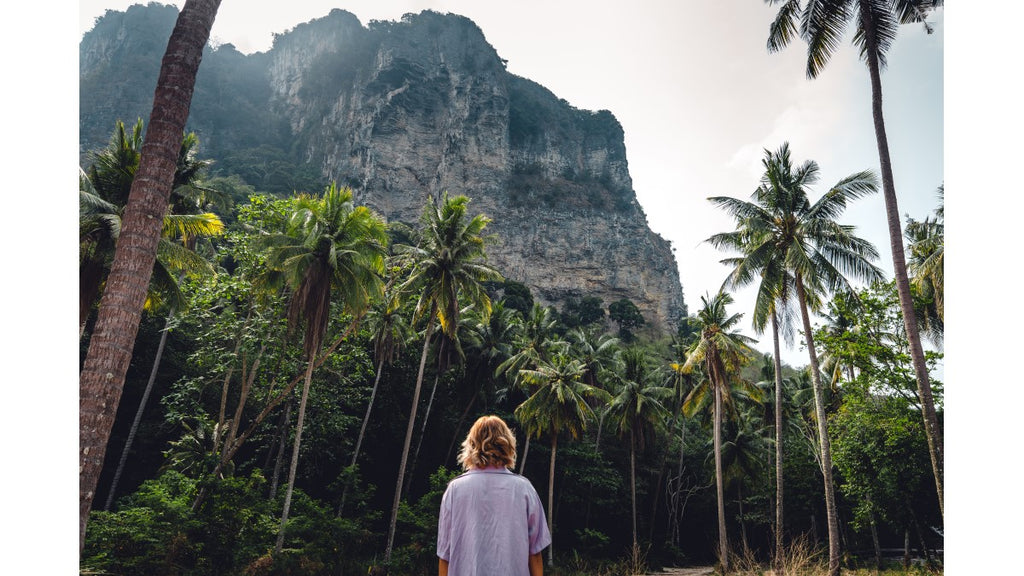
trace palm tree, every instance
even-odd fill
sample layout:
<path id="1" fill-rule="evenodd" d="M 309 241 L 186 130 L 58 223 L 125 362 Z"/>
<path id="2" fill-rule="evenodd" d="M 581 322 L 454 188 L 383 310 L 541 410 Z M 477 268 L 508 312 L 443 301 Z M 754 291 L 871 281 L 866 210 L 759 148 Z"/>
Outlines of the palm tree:
<path id="1" fill-rule="evenodd" d="M 596 328 L 577 327 L 567 333 L 570 353 L 575 357 L 583 361 L 587 369 L 585 379 L 586 383 L 596 387 L 602 387 L 600 383 L 602 374 L 618 361 L 621 350 L 618 338 L 606 333 L 598 334 Z M 595 453 L 599 453 L 602 428 L 605 414 L 601 411 L 595 436 Z"/>
<path id="2" fill-rule="evenodd" d="M 152 111 L 139 165 L 138 178 L 134 179 L 123 217 L 120 235 L 80 378 L 80 551 L 84 544 L 86 527 L 113 422 L 118 406 L 156 256 L 163 221 L 174 180 L 175 156 L 181 144 L 201 57 L 221 0 L 186 0 L 170 36 L 157 80 Z"/>
<path id="3" fill-rule="evenodd" d="M 121 231 L 122 217 L 141 154 L 143 124 L 141 118 L 128 133 L 120 120 L 116 123 L 114 133 L 107 147 L 93 154 L 93 163 L 88 172 L 80 171 L 80 279 L 80 338 L 84 333 L 87 319 L 101 294 L 113 257 L 115 246 Z M 144 308 L 151 311 L 161 305 L 180 310 L 184 305 L 175 272 L 213 271 L 208 263 L 190 251 L 196 237 L 220 235 L 225 227 L 217 215 L 195 209 L 186 211 L 173 209 L 181 204 L 180 197 L 185 189 L 195 186 L 202 170 L 210 162 L 194 158 L 198 142 L 194 133 L 187 133 L 179 150 L 174 189 L 171 194 L 171 210 L 163 216 L 163 227 Z M 182 242 L 174 242 L 176 236 Z"/>
<path id="4" fill-rule="evenodd" d="M 283 544 L 298 462 L 307 399 L 316 358 L 327 330 L 332 297 L 337 295 L 347 311 L 357 317 L 361 316 L 374 298 L 380 295 L 383 283 L 379 275 L 383 273 L 388 237 L 383 219 L 364 206 L 354 206 L 351 189 L 330 184 L 321 198 L 301 194 L 296 198 L 284 232 L 267 236 L 262 242 L 271 249 L 267 259 L 267 266 L 272 273 L 271 282 L 280 280 L 291 293 L 288 315 L 289 324 L 293 329 L 304 323 L 303 347 L 307 365 L 297 418 L 295 437 L 281 521 L 274 552 L 280 554 Z"/>
<path id="5" fill-rule="evenodd" d="M 925 19 L 932 10 L 945 4 L 942 0 L 809 0 L 802 6 L 801 0 L 766 0 L 769 4 L 782 3 L 776 18 L 770 27 L 767 45 L 769 52 L 781 51 L 797 34 L 808 43 L 806 75 L 812 80 L 820 74 L 839 45 L 847 25 L 853 20 L 856 30 L 853 39 L 867 65 L 871 82 L 872 108 L 895 278 L 903 317 L 910 345 L 939 502 L 940 513 L 943 509 L 943 460 L 942 437 L 934 407 L 928 372 L 920 337 L 906 264 L 898 205 L 883 113 L 880 70 L 886 65 L 886 54 L 894 42 L 900 24 L 923 23 L 928 34 L 933 30 Z"/>
<path id="6" fill-rule="evenodd" d="M 765 469 L 762 456 L 767 450 L 762 429 L 756 428 L 758 417 L 746 411 L 737 419 L 734 433 L 731 438 L 723 443 L 722 450 L 723 472 L 725 483 L 736 487 L 743 549 L 745 554 L 749 549 L 743 507 L 743 490 L 744 480 L 748 478 L 758 478 Z"/>
<path id="7" fill-rule="evenodd" d="M 367 323 L 372 334 L 373 350 L 377 365 L 374 383 L 354 450 L 350 466 L 354 473 L 378 388 L 385 363 L 393 363 L 409 337 L 409 329 L 401 310 L 401 298 L 396 286 L 397 276 L 397 266 L 384 289 L 384 297 L 372 306 L 367 315 Z M 348 489 L 352 481 L 351 476 L 346 483 L 338 510 L 339 516 L 343 511 Z"/>
<path id="8" fill-rule="evenodd" d="M 464 381 L 469 382 L 472 390 L 472 396 L 460 416 L 445 459 L 446 464 L 450 460 L 466 419 L 479 398 L 483 395 L 486 406 L 489 397 L 493 397 L 496 391 L 496 381 L 504 376 L 500 373 L 495 373 L 498 366 L 513 354 L 513 343 L 520 326 L 521 317 L 516 310 L 506 307 L 504 299 L 494 302 L 489 319 L 483 319 L 476 311 L 471 309 L 461 327 L 460 341 L 464 342 L 467 359 L 467 375 Z"/>
<path id="9" fill-rule="evenodd" d="M 420 295 L 415 308 L 414 319 L 426 321 L 424 341 L 397 480 L 385 554 L 385 565 L 390 564 L 402 488 L 428 352 L 436 323 L 444 335 L 453 338 L 457 335 L 462 304 L 468 303 L 485 316 L 490 314 L 491 302 L 483 285 L 484 281 L 501 279 L 500 274 L 486 263 L 484 230 L 490 221 L 486 216 L 478 215 L 470 219 L 466 214 L 469 198 L 461 195 L 450 198 L 446 191 L 439 203 L 431 197 L 424 210 L 417 246 L 397 246 L 397 250 L 412 262 L 412 270 L 409 278 L 402 285 L 403 292 L 417 290 Z"/>
<path id="10" fill-rule="evenodd" d="M 642 350 L 630 347 L 621 353 L 623 368 L 618 390 L 604 411 L 605 417 L 611 417 L 614 425 L 620 436 L 628 433 L 630 441 L 630 472 L 633 542 L 633 551 L 639 551 L 637 531 L 635 457 L 638 447 L 642 449 L 646 430 L 660 426 L 668 418 L 668 411 L 662 403 L 673 395 L 672 389 L 653 383 L 651 379 L 653 375 L 648 367 L 646 354 Z"/>
<path id="11" fill-rule="evenodd" d="M 187 133 L 180 148 L 171 199 L 170 212 L 164 218 L 164 226 L 145 309 L 151 311 L 162 305 L 169 309 L 148 380 L 119 459 L 106 499 L 104 510 L 111 509 L 119 482 L 155 381 L 175 315 L 188 305 L 178 286 L 185 275 L 213 274 L 213 266 L 195 253 L 196 239 L 223 234 L 224 225 L 216 214 L 201 211 L 205 207 L 194 201 L 194 191 L 207 192 L 199 181 L 210 162 L 197 159 L 198 139 L 194 133 Z M 117 121 L 114 135 L 107 148 L 95 154 L 95 161 L 88 175 L 82 172 L 80 178 L 80 338 L 84 333 L 86 319 L 101 290 L 120 228 L 120 215 L 129 192 L 132 178 L 137 170 L 142 139 L 142 122 L 139 118 L 129 137 L 122 122 Z M 99 190 L 92 182 L 100 183 Z"/>
<path id="12" fill-rule="evenodd" d="M 737 231 L 712 236 L 707 241 L 720 248 L 728 248 L 741 251 L 744 257 L 732 260 L 735 266 L 728 282 L 738 286 L 747 284 L 761 272 L 765 278 L 774 277 L 779 280 L 768 283 L 767 291 L 792 284 L 799 305 L 814 381 L 827 510 L 829 518 L 830 574 L 837 575 L 839 568 L 839 536 L 831 469 L 831 462 L 819 368 L 808 310 L 820 308 L 823 292 L 852 291 L 846 275 L 870 281 L 881 278 L 881 273 L 870 261 L 877 258 L 877 251 L 870 243 L 854 235 L 852 227 L 838 224 L 836 220 L 849 202 L 877 190 L 877 180 L 871 172 L 863 171 L 843 178 L 815 203 L 810 203 L 806 189 L 820 177 L 817 163 L 809 160 L 794 170 L 787 142 L 775 152 L 766 151 L 762 162 L 765 172 L 751 202 L 729 197 L 714 197 L 708 199 L 737 220 Z"/>
<path id="13" fill-rule="evenodd" d="M 720 247 L 727 246 L 738 251 L 751 251 L 753 254 L 723 259 L 721 263 L 734 266 L 722 287 L 739 288 L 760 277 L 752 319 L 755 334 L 763 334 L 770 320 L 773 344 L 773 362 L 772 373 L 775 391 L 775 406 L 782 406 L 782 369 L 780 345 L 780 331 L 788 345 L 792 346 L 794 338 L 791 318 L 794 313 L 794 277 L 786 271 L 785 263 L 780 254 L 758 254 L 754 230 L 741 229 L 734 233 L 715 236 L 711 241 Z M 781 569 L 783 545 L 784 494 L 782 429 L 783 425 L 781 411 L 775 410 L 776 485 L 775 564 L 777 569 Z"/>
<path id="14" fill-rule="evenodd" d="M 568 342 L 559 339 L 555 330 L 558 323 L 550 309 L 534 302 L 529 315 L 522 324 L 514 347 L 517 351 L 498 366 L 495 373 L 505 375 L 510 384 L 508 392 L 517 388 L 524 390 L 528 396 L 532 394 L 528 384 L 521 375 L 523 369 L 536 369 L 541 363 L 549 360 L 558 353 L 564 353 L 569 346 Z M 527 433 L 522 453 L 518 459 L 520 475 L 524 472 L 530 444 L 530 435 Z"/>
<path id="15" fill-rule="evenodd" d="M 542 360 L 535 369 L 520 369 L 520 377 L 535 392 L 513 411 L 516 418 L 530 436 L 537 437 L 546 432 L 551 438 L 551 451 L 549 469 L 547 521 L 549 530 L 553 535 L 554 511 L 554 476 L 557 446 L 559 434 L 568 432 L 573 439 L 579 438 L 595 415 L 587 399 L 609 401 L 608 393 L 585 383 L 586 367 L 583 362 L 563 354 L 556 354 L 550 361 Z M 548 547 L 548 564 L 553 565 L 553 545 Z"/>
<path id="16" fill-rule="evenodd" d="M 944 215 L 943 202 L 944 187 L 940 186 L 938 190 L 940 201 L 939 207 L 935 211 L 935 218 L 926 218 L 923 222 L 907 218 L 906 237 L 909 243 L 910 253 L 909 271 L 912 285 L 927 301 L 918 314 L 919 324 L 930 339 L 937 345 L 941 346 L 944 332 Z"/>
<path id="17" fill-rule="evenodd" d="M 725 402 L 730 402 L 730 382 L 734 381 L 741 366 L 752 353 L 749 345 L 754 340 L 737 332 L 731 332 L 742 318 L 742 314 L 727 315 L 726 307 L 733 302 L 732 296 L 721 291 L 713 297 L 701 296 L 703 306 L 698 314 L 701 331 L 700 339 L 694 342 L 688 352 L 683 372 L 690 372 L 699 366 L 707 376 L 706 385 L 695 387 L 688 397 L 689 414 L 693 413 L 700 397 L 706 398 L 708 387 L 712 389 L 714 399 L 713 410 L 713 434 L 718 505 L 719 555 L 724 573 L 729 571 L 728 543 L 725 522 L 721 432 L 722 414 Z"/>

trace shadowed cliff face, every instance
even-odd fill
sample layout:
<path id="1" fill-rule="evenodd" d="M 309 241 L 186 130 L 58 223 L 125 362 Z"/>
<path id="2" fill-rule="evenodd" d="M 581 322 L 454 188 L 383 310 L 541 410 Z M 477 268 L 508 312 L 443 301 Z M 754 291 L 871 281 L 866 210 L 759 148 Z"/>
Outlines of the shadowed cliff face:
<path id="1" fill-rule="evenodd" d="M 490 215 L 495 242 L 488 251 L 492 263 L 508 278 L 528 284 L 542 303 L 559 305 L 569 296 L 598 296 L 607 304 L 624 297 L 633 300 L 649 323 L 670 329 L 685 312 L 676 264 L 668 242 L 649 230 L 629 177 L 622 129 L 611 113 L 578 110 L 534 82 L 509 74 L 479 28 L 465 17 L 427 12 L 406 16 L 399 22 L 373 22 L 365 28 L 348 12 L 337 10 L 276 37 L 270 52 L 246 57 L 264 79 L 239 95 L 255 108 L 263 108 L 266 138 L 284 138 L 300 163 L 307 163 L 328 180 L 351 186 L 359 200 L 393 220 L 416 223 L 428 195 L 464 194 L 472 198 L 471 212 Z M 192 108 L 205 153 L 227 155 L 228 149 L 211 150 L 209 144 L 226 146 L 238 140 L 223 133 L 232 129 L 204 113 L 202 99 Z M 214 70 L 225 56 L 238 61 L 239 53 L 222 49 L 209 53 L 203 64 Z M 211 74 L 199 81 L 212 85 L 222 80 Z M 249 137 L 246 146 L 256 148 L 259 134 Z"/>

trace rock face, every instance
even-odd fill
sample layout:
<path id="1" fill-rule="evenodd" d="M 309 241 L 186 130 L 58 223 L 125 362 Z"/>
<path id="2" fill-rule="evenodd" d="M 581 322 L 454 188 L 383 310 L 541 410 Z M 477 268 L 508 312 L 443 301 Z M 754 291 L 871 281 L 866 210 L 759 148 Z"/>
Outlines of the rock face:
<path id="1" fill-rule="evenodd" d="M 270 52 L 244 57 L 229 46 L 208 53 L 202 64 L 213 70 L 240 68 L 219 65 L 221 54 L 258 71 L 260 91 L 250 89 L 239 95 L 253 110 L 263 107 L 266 138 L 285 136 L 297 162 L 312 165 L 326 180 L 352 186 L 358 199 L 393 220 L 416 223 L 428 196 L 464 194 L 471 198 L 470 212 L 491 216 L 495 242 L 488 251 L 492 263 L 509 278 L 530 286 L 539 302 L 558 305 L 568 297 L 598 296 L 607 304 L 624 297 L 633 301 L 650 324 L 670 329 L 686 313 L 677 268 L 669 243 L 649 229 L 629 176 L 622 129 L 610 112 L 579 111 L 534 82 L 512 75 L 476 25 L 465 17 L 429 12 L 406 16 L 399 22 L 372 22 L 364 28 L 353 14 L 336 9 L 326 16 L 277 36 Z M 240 139 L 202 107 L 209 85 L 219 80 L 201 70 L 190 128 L 199 132 L 204 154 L 227 155 Z"/>

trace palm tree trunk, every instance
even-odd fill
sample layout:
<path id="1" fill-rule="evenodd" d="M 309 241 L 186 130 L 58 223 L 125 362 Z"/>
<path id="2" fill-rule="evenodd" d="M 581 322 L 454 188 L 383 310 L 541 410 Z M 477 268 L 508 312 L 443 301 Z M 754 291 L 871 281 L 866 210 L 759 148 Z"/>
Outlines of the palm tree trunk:
<path id="1" fill-rule="evenodd" d="M 366 411 L 357 440 L 350 466 L 354 471 L 371 412 L 382 374 L 383 360 L 379 360 L 374 383 Z M 340 517 L 342 513 L 346 499 L 347 493 L 352 481 L 351 476 L 346 482 L 342 495 L 337 514 Z"/>
<path id="2" fill-rule="evenodd" d="M 187 0 L 178 17 L 167 44 L 155 90 L 152 110 L 140 157 L 140 161 L 124 212 L 121 231 L 80 379 L 80 552 L 84 545 L 86 528 L 112 427 L 121 396 L 156 256 L 157 248 L 172 186 L 177 157 L 182 142 L 198 69 L 221 0 Z"/>
<path id="3" fill-rule="evenodd" d="M 519 461 L 519 469 L 518 473 L 522 476 L 525 466 L 526 459 L 530 445 L 530 437 L 528 433 L 525 440 L 523 453 L 521 458 Z"/>
<path id="4" fill-rule="evenodd" d="M 939 502 L 940 512 L 944 517 L 943 480 L 944 463 L 942 433 L 939 427 L 928 372 L 915 315 L 906 265 L 901 224 L 883 115 L 880 73 L 877 55 L 877 31 L 869 10 L 861 9 L 861 14 L 868 48 L 866 52 L 872 91 L 872 110 L 880 164 L 887 219 L 894 270 L 894 274 L 917 383 L 929 452 Z"/>
<path id="5" fill-rule="evenodd" d="M 422 444 L 436 391 L 439 380 L 441 376 L 440 371 L 435 375 L 435 379 L 432 390 L 424 415 L 424 419 L 421 426 L 421 433 L 417 442 L 417 446 L 413 454 L 413 457 L 406 474 L 407 480 L 404 490 L 405 490 L 404 496 L 408 496 L 408 491 L 411 484 L 412 475 L 416 465 Z"/>
<path id="6" fill-rule="evenodd" d="M 294 400 L 290 399 L 285 403 L 285 408 L 279 428 L 279 444 L 269 494 L 269 499 L 273 501 L 276 497 L 286 446 L 287 434 L 287 424 L 290 419 L 290 414 Z"/>
<path id="7" fill-rule="evenodd" d="M 414 390 L 410 415 L 407 428 L 400 465 L 397 476 L 397 481 L 385 553 L 384 565 L 390 565 L 397 520 L 398 510 L 401 499 L 404 476 L 414 427 L 416 414 L 429 347 L 430 340 L 433 333 L 434 323 L 437 310 L 434 304 L 431 309 L 426 330 L 423 349 L 419 366 L 416 386 Z"/>
<path id="8" fill-rule="evenodd" d="M 290 509 L 291 500 L 298 463 L 305 413 L 315 360 L 315 354 L 310 354 L 298 412 L 295 437 L 294 441 L 288 480 L 280 525 L 274 552 L 276 554 L 280 554 L 284 542 L 286 525 Z"/>
<path id="9" fill-rule="evenodd" d="M 657 522 L 658 510 L 658 506 L 660 498 L 662 484 L 665 476 L 666 466 L 668 458 L 668 454 L 666 450 L 659 468 L 658 477 L 656 483 L 656 487 L 653 493 L 652 511 L 649 522 L 648 541 L 650 544 L 654 539 L 654 533 Z"/>
<path id="10" fill-rule="evenodd" d="M 548 500 L 548 529 L 553 541 L 554 532 L 553 530 L 554 512 L 554 477 L 557 442 L 557 431 L 552 430 L 551 451 L 549 469 Z M 553 542 L 548 548 L 548 567 L 553 566 Z"/>
<path id="11" fill-rule="evenodd" d="M 684 466 L 685 448 L 685 439 L 686 425 L 685 420 L 680 419 L 680 448 L 677 472 L 677 489 L 681 489 Z M 674 494 L 672 502 L 672 510 L 673 542 L 676 546 L 680 546 L 680 530 L 681 518 L 679 518 L 679 494 Z"/>
<path id="12" fill-rule="evenodd" d="M 737 491 L 739 512 L 739 516 L 741 531 L 741 539 L 745 555 L 749 550 L 744 514 L 742 488 L 742 482 L 737 483 Z"/>
<path id="13" fill-rule="evenodd" d="M 445 466 L 450 460 L 455 446 L 458 440 L 462 426 L 469 412 L 479 396 L 480 388 L 477 388 L 473 396 L 461 415 L 455 430 L 456 430 L 451 442 L 445 458 Z"/>
<path id="14" fill-rule="evenodd" d="M 109 511 L 112 505 L 121 476 L 129 453 L 135 437 L 150 394 L 155 382 L 174 312 L 173 307 L 167 317 L 158 346 L 149 378 L 124 446 L 108 494 L 104 507 L 104 511 Z"/>
<path id="15" fill-rule="evenodd" d="M 721 387 L 723 383 L 718 382 L 718 375 L 711 374 L 715 388 L 714 397 L 714 424 L 713 439 L 714 443 L 717 498 L 717 505 L 719 540 L 719 555 L 723 573 L 729 573 L 728 545 L 725 518 L 723 470 L 721 454 L 721 432 L 722 406 Z"/>
<path id="16" fill-rule="evenodd" d="M 635 438 L 634 432 L 631 428 L 630 433 L 630 471 L 631 493 L 632 521 L 633 551 L 638 550 L 637 525 L 636 498 L 635 463 Z"/>
<path id="17" fill-rule="evenodd" d="M 829 576 L 839 576 L 840 549 L 838 520 L 834 490 L 832 471 L 832 462 L 820 373 L 809 316 L 802 277 L 796 274 L 796 285 L 810 361 L 817 425 L 821 455 L 821 468 L 823 473 L 829 544 Z"/>
<path id="18" fill-rule="evenodd" d="M 772 322 L 774 355 L 775 381 L 775 420 L 776 490 L 775 533 L 775 570 L 781 572 L 784 551 L 783 532 L 784 522 L 783 507 L 783 431 L 782 414 L 783 402 L 781 357 L 780 350 L 777 314 L 773 311 L 771 318 Z"/>

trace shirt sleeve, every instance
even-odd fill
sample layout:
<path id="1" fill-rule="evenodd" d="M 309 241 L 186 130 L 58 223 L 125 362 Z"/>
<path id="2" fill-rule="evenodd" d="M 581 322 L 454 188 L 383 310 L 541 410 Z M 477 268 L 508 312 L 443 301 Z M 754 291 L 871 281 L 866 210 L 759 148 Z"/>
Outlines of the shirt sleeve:
<path id="1" fill-rule="evenodd" d="M 530 555 L 538 554 L 551 543 L 551 535 L 548 528 L 543 507 L 539 497 L 535 489 L 531 485 L 528 491 L 527 504 L 527 516 L 529 536 L 529 551 Z"/>
<path id="2" fill-rule="evenodd" d="M 442 498 L 440 509 L 438 525 L 437 546 L 436 554 L 441 560 L 449 561 L 450 557 L 450 544 L 451 502 L 450 495 L 451 489 L 450 485 L 446 490 Z"/>

